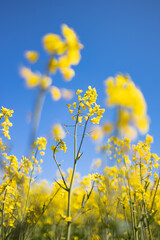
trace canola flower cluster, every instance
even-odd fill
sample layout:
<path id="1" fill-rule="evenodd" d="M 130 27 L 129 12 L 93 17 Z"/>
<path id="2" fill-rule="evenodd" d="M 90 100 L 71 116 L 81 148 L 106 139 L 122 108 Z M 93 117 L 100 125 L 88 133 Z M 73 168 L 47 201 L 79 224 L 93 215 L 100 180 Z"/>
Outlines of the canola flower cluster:
<path id="1" fill-rule="evenodd" d="M 106 85 L 107 101 L 107 105 L 112 107 L 113 106 L 114 106 L 118 107 L 117 128 L 120 133 L 120 136 L 127 136 L 131 138 L 135 138 L 137 135 L 137 129 L 140 133 L 144 134 L 148 131 L 149 125 L 149 119 L 146 113 L 147 109 L 146 103 L 142 93 L 135 85 L 129 76 L 118 75 L 114 78 L 111 77 L 107 79 L 105 83 Z"/>
<path id="2" fill-rule="evenodd" d="M 10 233 L 10 239 L 17 239 L 21 238 L 21 231 L 19 231 L 19 223 L 22 227 L 25 239 L 30 239 L 31 235 L 33 240 L 39 237 L 42 239 L 57 237 L 65 238 L 66 230 L 66 224 L 72 223 L 72 229 L 71 236 L 75 239 L 106 239 L 104 238 L 115 239 L 118 237 L 122 239 L 141 239 L 142 233 L 148 239 L 157 239 L 160 226 L 160 214 L 159 209 L 160 205 L 159 201 L 160 193 L 159 183 L 160 179 L 158 173 L 160 157 L 151 152 L 152 137 L 147 135 L 144 142 L 140 141 L 135 145 L 131 143 L 130 138 L 120 139 L 116 137 L 112 137 L 108 140 L 106 145 L 101 146 L 100 150 L 105 153 L 108 159 L 118 163 L 111 167 L 106 166 L 103 171 L 103 174 L 95 173 L 89 175 L 81 178 L 79 174 L 75 172 L 74 185 L 72 192 L 71 216 L 67 216 L 67 192 L 64 187 L 65 183 L 68 186 L 72 178 L 73 170 L 69 169 L 66 173 L 63 172 L 63 179 L 60 179 L 51 186 L 46 181 L 34 182 L 34 176 L 33 174 L 35 166 L 43 161 L 37 159 L 38 151 L 42 157 L 45 153 L 47 141 L 44 137 L 37 138 L 33 146 L 32 158 L 22 157 L 20 163 L 14 155 L 9 155 L 3 151 L 3 181 L 0 187 L 1 209 L 2 214 L 0 218 L 2 225 L 1 235 L 3 240 Z M 51 147 L 55 156 L 59 148 L 65 152 L 67 148 L 65 143 L 60 137 L 55 137 L 56 145 Z M 81 94 L 83 90 L 78 90 L 79 105 L 82 101 Z M 99 167 L 101 162 L 99 159 L 95 166 Z M 57 135 L 62 133 L 62 128 L 59 128 Z M 5 112 L 12 111 L 6 109 Z M 92 103 L 96 101 L 92 99 Z M 55 128 L 59 127 L 58 124 Z M 84 96 L 87 96 L 85 92 Z"/>
<path id="3" fill-rule="evenodd" d="M 92 134 L 92 138 L 96 140 L 102 140 L 106 136 L 113 134 L 120 137 L 128 137 L 133 140 L 137 138 L 138 132 L 142 134 L 146 134 L 149 129 L 149 118 L 147 115 L 147 106 L 143 95 L 141 91 L 136 87 L 134 83 L 129 76 L 130 75 L 125 76 L 125 75 L 120 74 L 115 77 L 116 78 L 110 77 L 105 81 L 105 90 L 107 95 L 106 104 L 109 107 L 115 107 L 117 112 L 117 117 L 116 122 L 106 122 L 99 126 L 92 129 L 93 130 Z"/>
<path id="4" fill-rule="evenodd" d="M 42 158 L 39 162 L 37 158 L 38 151 L 42 151 L 39 154 L 44 155 L 44 151 L 46 148 L 46 138 L 38 138 L 34 145 L 35 150 L 32 154 L 32 156 L 27 158 L 23 156 L 19 162 L 15 155 L 8 155 L 6 145 L 1 154 L 1 161 L 3 168 L 2 180 L 0 185 L 1 217 L 0 216 L 1 224 L 1 239 L 5 239 L 9 232 L 13 235 L 11 239 L 20 239 L 16 238 L 15 231 L 18 222 L 20 224 L 29 220 L 27 217 L 28 211 L 30 211 L 28 207 L 29 205 L 29 193 L 33 179 L 33 172 L 37 164 L 37 170 L 40 169 L 39 163 L 42 163 Z M 11 110 L 2 108 L 4 115 L 12 116 L 13 111 Z M 6 131 L 8 132 L 8 128 Z M 6 134 L 3 135 L 6 136 Z"/>
<path id="5" fill-rule="evenodd" d="M 32 234 L 33 239 L 40 237 L 43 239 L 57 237 L 65 238 L 66 222 L 72 220 L 72 233 L 73 239 L 105 239 L 107 235 L 111 239 L 118 237 L 122 239 L 137 239 L 141 239 L 142 232 L 149 239 L 151 235 L 153 239 L 158 239 L 158 231 L 160 224 L 159 202 L 160 190 L 158 186 L 159 182 L 159 176 L 154 172 L 159 166 L 160 157 L 150 151 L 151 144 L 153 139 L 148 135 L 144 142 L 140 142 L 136 145 L 131 145 L 130 140 L 128 139 L 121 140 L 115 137 L 109 139 L 105 149 L 107 155 L 118 160 L 117 166 L 109 167 L 105 167 L 103 174 L 94 173 L 82 178 L 77 173 L 75 179 L 75 186 L 72 193 L 72 218 L 67 217 L 66 212 L 67 192 L 56 183 L 50 186 L 44 181 L 34 183 L 30 191 L 30 203 L 27 209 L 24 223 Z M 3 212 L 4 216 L 4 228 L 9 228 L 14 237 L 17 227 L 17 220 L 20 221 L 19 217 L 23 218 L 21 212 L 24 208 L 25 202 L 23 196 L 24 192 L 23 188 L 27 189 L 27 183 L 29 179 L 24 175 L 19 180 L 12 174 L 10 177 L 10 181 L 1 196 L 5 196 Z M 72 169 L 70 169 L 64 175 L 67 183 L 71 180 Z M 36 224 L 36 231 L 32 231 L 32 224 Z M 18 168 L 12 159 L 12 168 Z M 14 181 L 17 184 L 13 185 Z"/>
<path id="6" fill-rule="evenodd" d="M 62 32 L 64 39 L 62 39 L 59 35 L 50 33 L 43 37 L 43 46 L 45 50 L 49 55 L 49 60 L 47 65 L 47 69 L 43 75 L 39 72 L 33 72 L 30 68 L 24 67 L 20 69 L 21 76 L 25 79 L 26 83 L 29 88 L 33 88 L 39 86 L 42 91 L 49 90 L 52 96 L 53 100 L 57 101 L 62 97 L 65 99 L 70 100 L 73 96 L 73 91 L 64 88 L 60 89 L 56 86 L 51 86 L 52 80 L 51 75 L 55 74 L 58 69 L 60 71 L 65 81 L 70 81 L 75 75 L 75 71 L 70 67 L 78 64 L 81 58 L 80 51 L 84 46 L 78 41 L 78 38 L 74 31 L 65 24 L 62 27 Z M 37 62 L 39 56 L 38 52 L 34 51 L 26 51 L 25 56 L 28 61 L 33 64 Z"/>
<path id="7" fill-rule="evenodd" d="M 90 86 L 89 86 L 87 91 L 86 92 L 82 98 L 81 93 L 83 93 L 83 90 L 77 90 L 76 95 L 78 95 L 78 103 L 77 105 L 75 101 L 71 106 L 71 104 L 67 104 L 69 111 L 72 115 L 73 116 L 71 116 L 74 121 L 76 120 L 74 113 L 74 109 L 78 108 L 76 109 L 78 109 L 77 115 L 78 113 L 78 117 L 77 119 L 79 123 L 81 123 L 83 119 L 87 121 L 90 119 L 90 121 L 94 124 L 99 124 L 99 122 L 102 117 L 102 115 L 105 111 L 105 109 L 100 109 L 100 105 L 98 105 L 96 104 L 97 96 L 98 96 L 95 88 L 93 88 Z M 86 115 L 83 111 L 83 116 L 81 116 L 82 112 L 82 110 L 86 110 L 87 111 Z M 96 115 L 96 117 L 93 117 L 93 115 Z"/>
<path id="8" fill-rule="evenodd" d="M 10 138 L 9 131 L 9 127 L 12 127 L 12 123 L 9 121 L 9 117 L 12 117 L 13 110 L 11 110 L 3 107 L 1 108 L 0 117 L 0 121 L 3 117 L 4 121 L 0 124 L 1 127 L 3 127 L 1 130 L 4 136 L 8 138 L 9 140 Z"/>

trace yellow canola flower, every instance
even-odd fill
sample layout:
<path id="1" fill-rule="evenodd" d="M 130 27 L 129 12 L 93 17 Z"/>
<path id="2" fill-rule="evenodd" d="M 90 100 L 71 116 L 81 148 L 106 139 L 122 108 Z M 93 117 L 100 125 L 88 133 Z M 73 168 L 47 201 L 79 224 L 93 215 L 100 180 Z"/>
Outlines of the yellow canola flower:
<path id="1" fill-rule="evenodd" d="M 26 51 L 25 54 L 26 59 L 31 63 L 35 63 L 38 59 L 39 55 L 38 52 L 34 51 Z"/>
<path id="2" fill-rule="evenodd" d="M 67 54 L 67 57 L 69 64 L 73 65 L 77 65 L 80 61 L 81 57 L 80 53 L 78 49 L 77 50 L 73 49 L 74 50 L 70 50 Z"/>
<path id="3" fill-rule="evenodd" d="M 73 103 L 73 108 L 76 109 L 76 102 Z"/>
<path id="4" fill-rule="evenodd" d="M 93 124 L 99 124 L 100 118 L 99 117 L 95 117 L 90 120 Z"/>
<path id="5" fill-rule="evenodd" d="M 135 138 L 137 134 L 137 128 L 141 134 L 145 134 L 149 129 L 149 119 L 147 115 L 147 106 L 144 97 L 142 93 L 135 85 L 129 76 L 124 76 L 119 74 L 114 78 L 110 77 L 105 81 L 107 97 L 107 105 L 110 106 L 117 106 L 118 108 L 118 114 L 117 125 L 119 131 L 120 131 L 123 137 L 126 133 L 127 134 L 126 136 L 130 136 L 130 137 Z"/>
<path id="6" fill-rule="evenodd" d="M 53 87 L 50 87 L 50 92 L 52 96 L 53 100 L 58 101 L 61 97 L 61 93 L 59 88 L 55 86 L 51 86 Z"/>
<path id="7" fill-rule="evenodd" d="M 75 117 L 73 116 L 71 116 L 72 120 L 76 121 L 75 120 Z"/>
<path id="8" fill-rule="evenodd" d="M 66 25 L 62 25 L 62 32 L 65 40 L 61 40 L 60 36 L 56 34 L 52 34 L 52 33 L 48 34 L 43 37 L 43 43 L 45 50 L 51 54 L 54 54 L 54 57 L 51 58 L 48 66 L 50 73 L 55 73 L 57 69 L 59 69 L 64 78 L 64 80 L 69 81 L 75 76 L 75 72 L 74 71 L 71 67 L 71 65 L 77 65 L 79 62 L 81 58 L 80 51 L 82 48 L 82 44 L 80 44 L 76 35 L 74 31 Z"/>
<path id="9" fill-rule="evenodd" d="M 152 143 L 153 143 L 153 137 L 148 134 L 147 135 L 145 141 L 146 144 L 149 145 Z"/>
<path id="10" fill-rule="evenodd" d="M 45 150 L 46 148 L 47 141 L 45 137 L 39 137 L 38 137 L 36 142 L 35 140 L 33 147 L 36 149 L 38 146 L 38 150 Z"/>
<path id="11" fill-rule="evenodd" d="M 1 110 L 0 119 L 3 117 L 7 116 L 8 117 L 12 117 L 13 115 L 11 114 L 15 112 L 14 111 L 9 109 L 2 106 Z"/>
<path id="12" fill-rule="evenodd" d="M 65 222 L 71 222 L 72 221 L 72 217 L 66 217 L 65 220 Z"/>
<path id="13" fill-rule="evenodd" d="M 2 106 L 0 116 L 0 118 L 1 120 L 3 116 L 4 120 L 0 125 L 1 126 L 3 127 L 1 130 L 4 136 L 8 138 L 8 139 L 12 139 L 11 138 L 9 134 L 9 127 L 12 127 L 12 123 L 9 121 L 9 117 L 12 117 L 12 113 L 15 111 L 5 108 Z M 5 148 L 5 146 L 1 146 L 2 150 L 6 149 Z"/>
<path id="14" fill-rule="evenodd" d="M 43 38 L 43 45 L 46 51 L 52 54 L 63 54 L 65 50 L 65 45 L 59 36 L 60 35 L 53 34 L 52 33 L 45 35 Z"/>
<path id="15" fill-rule="evenodd" d="M 144 116 L 136 118 L 135 119 L 135 123 L 141 134 L 144 134 L 149 131 L 149 120 L 148 116 Z"/>
<path id="16" fill-rule="evenodd" d="M 76 93 L 76 95 L 78 95 L 84 91 L 80 89 L 78 89 Z"/>
<path id="17" fill-rule="evenodd" d="M 65 138 L 66 134 L 61 124 L 56 124 L 53 126 L 52 133 L 54 137 L 57 137 L 62 139 Z"/>
<path id="18" fill-rule="evenodd" d="M 146 103 L 142 93 L 141 92 L 135 85 L 128 76 L 117 75 L 115 78 L 115 79 L 110 77 L 105 81 L 106 87 L 106 93 L 108 94 L 107 103 L 109 106 L 120 105 L 118 106 L 123 106 L 129 108 L 131 108 L 135 115 L 144 115 L 146 112 Z"/>
<path id="19" fill-rule="evenodd" d="M 29 68 L 24 67 L 22 68 L 21 68 L 20 72 L 21 76 L 25 79 L 27 87 L 32 88 L 38 86 L 40 82 L 40 78 L 41 78 L 40 74 L 36 73 L 38 74 L 32 72 Z"/>
<path id="20" fill-rule="evenodd" d="M 61 68 L 60 70 L 64 78 L 64 80 L 69 81 L 75 76 L 75 71 L 71 68 L 67 67 L 69 68 L 65 67 L 67 68 Z"/>
<path id="21" fill-rule="evenodd" d="M 65 24 L 63 24 L 62 27 L 62 32 L 64 36 L 69 47 L 71 48 L 75 47 L 73 48 L 82 49 L 83 47 L 83 46 L 80 42 L 79 44 L 77 36 L 74 31 L 74 30 L 70 28 Z"/>
<path id="22" fill-rule="evenodd" d="M 82 117 L 78 117 L 78 122 L 81 123 L 82 123 L 82 119 L 83 121 Z"/>
<path id="23" fill-rule="evenodd" d="M 102 127 L 103 130 L 105 134 L 111 134 L 113 132 L 113 128 L 114 128 L 112 123 L 108 122 L 106 122 Z"/>

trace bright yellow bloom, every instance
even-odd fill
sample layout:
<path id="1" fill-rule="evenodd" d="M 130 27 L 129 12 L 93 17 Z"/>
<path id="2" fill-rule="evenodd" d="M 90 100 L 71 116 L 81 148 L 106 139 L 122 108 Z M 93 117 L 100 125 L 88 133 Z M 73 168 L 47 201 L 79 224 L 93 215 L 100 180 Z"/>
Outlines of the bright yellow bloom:
<path id="1" fill-rule="evenodd" d="M 52 96 L 53 100 L 58 101 L 61 97 L 61 93 L 58 87 L 53 86 L 51 87 L 50 88 L 50 92 Z"/>
<path id="2" fill-rule="evenodd" d="M 139 132 L 143 134 L 147 132 L 149 128 L 149 119 L 146 112 L 147 112 L 147 108 L 146 103 L 144 97 L 142 93 L 135 85 L 129 76 L 118 75 L 114 78 L 110 77 L 105 82 L 106 86 L 107 100 L 107 105 L 110 106 L 117 106 L 118 108 L 118 113 L 117 126 L 116 126 L 121 136 L 125 136 L 125 134 L 127 134 L 126 136 L 130 136 L 131 138 L 135 138 L 137 134 L 137 130 L 138 128 Z"/>
<path id="3" fill-rule="evenodd" d="M 106 122 L 102 127 L 105 134 L 111 134 L 113 130 L 113 124 L 109 122 Z"/>
<path id="4" fill-rule="evenodd" d="M 0 115 L 0 119 L 4 118 L 4 120 L 0 125 L 1 126 L 3 127 L 1 130 L 4 136 L 8 138 L 8 139 L 12 139 L 11 138 L 9 134 L 9 127 L 12 127 L 12 123 L 9 121 L 9 117 L 12 117 L 12 113 L 15 111 L 5 108 L 2 106 Z M 1 139 L 1 148 L 4 152 L 5 149 L 5 146 L 3 144 Z"/>
<path id="5" fill-rule="evenodd" d="M 66 217 L 65 220 L 65 222 L 71 222 L 72 221 L 72 217 Z"/>
<path id="6" fill-rule="evenodd" d="M 53 126 L 52 133 L 54 137 L 57 137 L 62 139 L 65 138 L 66 134 L 63 128 L 60 124 L 56 124 Z"/>
<path id="7" fill-rule="evenodd" d="M 71 104 L 66 104 L 68 108 L 71 108 Z"/>
<path id="8" fill-rule="evenodd" d="M 26 59 L 30 62 L 33 63 L 35 63 L 38 59 L 39 55 L 38 52 L 34 51 L 26 51 L 25 54 Z"/>
<path id="9" fill-rule="evenodd" d="M 61 68 L 60 70 L 63 76 L 66 81 L 70 81 L 75 75 L 75 71 L 71 68 Z"/>
<path id="10" fill-rule="evenodd" d="M 43 44 L 46 51 L 52 54 L 62 54 L 65 50 L 64 44 L 59 36 L 55 34 L 48 34 L 44 36 L 43 39 Z"/>
<path id="11" fill-rule="evenodd" d="M 63 24 L 62 27 L 62 32 L 64 36 L 69 47 L 72 48 L 82 49 L 83 47 L 83 45 L 78 42 L 78 39 L 73 29 L 69 28 L 67 25 Z"/>
<path id="12" fill-rule="evenodd" d="M 34 142 L 34 146 L 33 146 L 35 149 L 38 148 L 38 150 L 45 150 L 46 148 L 47 141 L 46 138 L 42 137 L 37 138 L 37 141 Z"/>
<path id="13" fill-rule="evenodd" d="M 80 89 L 78 89 L 76 93 L 76 95 L 78 95 L 84 91 Z"/>
<path id="14" fill-rule="evenodd" d="M 76 109 L 76 102 L 73 103 L 73 108 Z"/>
<path id="15" fill-rule="evenodd" d="M 40 74 L 36 73 L 38 74 L 32 72 L 31 70 L 25 67 L 23 67 L 20 72 L 21 76 L 25 79 L 27 87 L 32 88 L 38 86 L 40 82 L 40 78 L 41 78 Z"/>
<path id="16" fill-rule="evenodd" d="M 75 117 L 73 116 L 70 117 L 75 121 Z"/>
<path id="17" fill-rule="evenodd" d="M 82 117 L 78 117 L 78 122 L 81 123 L 82 121 Z"/>
<path id="18" fill-rule="evenodd" d="M 69 113 L 73 113 L 73 110 L 71 109 L 69 109 Z"/>

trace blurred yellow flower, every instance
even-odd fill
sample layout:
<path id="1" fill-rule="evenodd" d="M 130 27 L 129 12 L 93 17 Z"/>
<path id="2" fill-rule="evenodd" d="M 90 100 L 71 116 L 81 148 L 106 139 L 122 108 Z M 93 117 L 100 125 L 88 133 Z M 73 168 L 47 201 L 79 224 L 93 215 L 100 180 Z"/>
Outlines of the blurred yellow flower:
<path id="1" fill-rule="evenodd" d="M 75 75 L 75 71 L 71 68 L 61 68 L 60 70 L 63 76 L 66 81 L 70 81 Z"/>
<path id="2" fill-rule="evenodd" d="M 39 55 L 38 52 L 34 51 L 26 51 L 25 54 L 26 59 L 31 63 L 35 63 L 38 59 Z"/>
<path id="3" fill-rule="evenodd" d="M 54 137 L 57 137 L 62 139 L 65 138 L 66 134 L 62 126 L 60 125 L 62 124 L 56 124 L 53 126 L 52 133 Z"/>
<path id="4" fill-rule="evenodd" d="M 43 44 L 46 51 L 52 54 L 61 54 L 65 51 L 64 44 L 59 36 L 60 35 L 52 34 L 51 33 L 46 35 L 43 38 Z"/>
<path id="5" fill-rule="evenodd" d="M 113 132 L 113 128 L 114 128 L 112 123 L 108 122 L 104 123 L 106 124 L 103 124 L 102 128 L 104 133 L 107 134 L 111 134 Z"/>
<path id="6" fill-rule="evenodd" d="M 39 73 L 34 73 L 28 68 L 25 67 L 21 68 L 20 72 L 21 76 L 25 79 L 27 87 L 31 88 L 35 87 L 39 85 L 41 76 L 40 75 Z"/>
<path id="7" fill-rule="evenodd" d="M 52 96 L 53 100 L 58 101 L 61 97 L 61 93 L 59 88 L 55 86 L 51 86 L 53 87 L 50 87 L 50 92 Z"/>

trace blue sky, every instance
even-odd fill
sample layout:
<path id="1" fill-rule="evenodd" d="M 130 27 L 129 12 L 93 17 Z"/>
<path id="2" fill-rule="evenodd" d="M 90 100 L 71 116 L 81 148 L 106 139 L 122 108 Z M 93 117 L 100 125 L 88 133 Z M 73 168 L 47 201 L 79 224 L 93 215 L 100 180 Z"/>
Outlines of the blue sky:
<path id="1" fill-rule="evenodd" d="M 0 72 L 1 90 L 0 99 L 1 105 L 9 108 L 14 109 L 13 127 L 11 131 L 12 137 L 12 152 L 19 157 L 26 153 L 30 127 L 31 127 L 26 121 L 26 114 L 33 109 L 36 96 L 36 90 L 28 90 L 19 75 L 19 67 L 26 64 L 24 57 L 24 51 L 32 49 L 39 51 L 41 57 L 37 66 L 38 70 L 43 71 L 45 65 L 46 57 L 42 45 L 42 37 L 47 33 L 55 33 L 60 34 L 60 28 L 61 24 L 65 23 L 76 31 L 84 47 L 82 51 L 82 59 L 79 65 L 75 67 L 76 75 L 72 82 L 68 83 L 64 82 L 59 74 L 53 78 L 53 84 L 58 86 L 76 90 L 78 88 L 87 89 L 88 85 L 95 86 L 99 95 L 98 102 L 104 107 L 104 87 L 103 83 L 106 78 L 110 76 L 114 76 L 118 73 L 128 73 L 136 84 L 142 91 L 147 102 L 148 108 L 148 114 L 151 120 L 150 130 L 149 133 L 154 136 L 154 144 L 152 148 L 154 152 L 160 153 L 160 99 L 159 95 L 160 83 L 160 1 L 136 0 L 132 1 L 124 0 L 91 0 L 71 1 L 59 0 L 38 0 L 30 1 L 19 0 L 9 1 L 0 1 Z M 38 136 L 47 134 L 55 122 L 67 123 L 69 116 L 65 105 L 66 101 L 53 102 L 49 94 L 48 94 L 45 102 L 39 129 Z M 88 168 L 91 163 L 92 159 L 96 157 L 93 145 L 86 140 L 83 151 L 86 152 L 78 166 L 78 170 L 83 174 L 88 173 Z M 51 152 L 48 152 L 44 161 L 42 177 L 52 180 L 55 174 L 56 167 L 52 160 Z M 63 157 L 60 153 L 60 158 L 64 159 L 64 169 L 72 165 L 72 149 Z M 109 118 L 109 110 L 106 110 L 105 119 Z"/>

